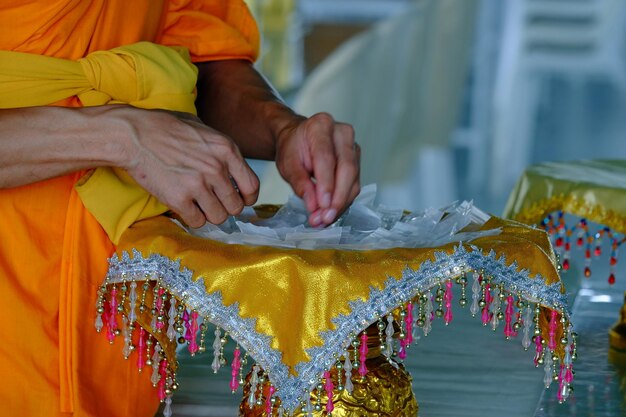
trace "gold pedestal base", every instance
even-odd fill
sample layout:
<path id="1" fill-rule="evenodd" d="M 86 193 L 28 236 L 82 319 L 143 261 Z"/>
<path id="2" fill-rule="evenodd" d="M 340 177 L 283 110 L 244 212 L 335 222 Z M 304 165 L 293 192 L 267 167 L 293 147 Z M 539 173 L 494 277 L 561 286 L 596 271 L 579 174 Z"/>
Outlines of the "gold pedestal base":
<path id="1" fill-rule="evenodd" d="M 410 375 L 401 364 L 396 370 L 382 355 L 365 361 L 369 373 L 362 379 L 355 369 L 352 380 L 354 388 L 351 394 L 344 390 L 342 391 L 334 390 L 333 399 L 334 409 L 331 417 L 413 417 L 418 415 L 418 406 L 412 391 Z M 244 397 L 239 409 L 239 417 L 265 417 L 265 403 L 250 408 L 247 402 L 250 387 L 248 374 L 244 388 Z M 317 417 L 327 416 L 326 408 L 327 397 L 324 392 L 318 404 L 317 400 L 316 391 L 311 394 L 311 405 L 321 405 L 321 410 L 313 411 L 312 416 Z M 292 417 L 307 417 L 309 413 L 299 408 Z M 337 370 L 333 369 L 331 375 L 333 380 L 337 382 Z"/>
<path id="2" fill-rule="evenodd" d="M 381 342 L 376 325 L 372 325 L 366 329 L 368 337 L 368 353 L 366 359 L 367 374 L 362 378 L 358 373 L 358 369 L 353 369 L 352 376 L 353 389 L 350 394 L 345 390 L 338 391 L 337 381 L 345 382 L 344 371 L 333 367 L 330 371 L 331 378 L 335 385 L 332 398 L 334 407 L 332 413 L 328 414 L 326 410 L 328 399 L 326 392 L 322 389 L 322 397 L 317 399 L 317 389 L 310 393 L 310 402 L 314 409 L 311 414 L 314 417 L 330 416 L 337 417 L 416 417 L 418 413 L 418 406 L 412 390 L 412 379 L 410 375 L 400 363 L 397 367 L 390 363 L 382 353 L 380 348 Z M 269 392 L 269 387 L 266 383 L 263 389 L 263 399 L 250 408 L 248 401 L 251 373 L 248 373 L 243 389 L 243 399 L 239 408 L 239 417 L 268 417 L 266 399 Z M 308 412 L 301 407 L 291 417 L 308 417 Z M 274 416 L 278 414 L 276 410 L 281 405 L 277 400 L 272 410 Z M 354 347 L 348 347 L 348 354 L 352 356 L 354 352 Z M 394 327 L 398 333 L 399 329 L 394 321 Z M 340 379 L 337 372 L 341 372 Z"/>
<path id="3" fill-rule="evenodd" d="M 608 357 L 610 362 L 618 366 L 626 368 L 626 291 L 624 297 L 624 303 L 620 311 L 620 318 L 616 324 L 609 329 L 609 346 Z"/>

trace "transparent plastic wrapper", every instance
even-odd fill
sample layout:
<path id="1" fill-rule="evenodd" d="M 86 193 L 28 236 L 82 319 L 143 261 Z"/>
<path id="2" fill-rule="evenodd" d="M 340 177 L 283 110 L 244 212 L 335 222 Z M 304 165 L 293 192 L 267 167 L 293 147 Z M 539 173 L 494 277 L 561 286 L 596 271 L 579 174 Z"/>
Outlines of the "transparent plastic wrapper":
<path id="1" fill-rule="evenodd" d="M 363 190 L 346 212 L 334 223 L 326 228 L 312 228 L 307 224 L 308 214 L 302 200 L 293 195 L 270 219 L 259 219 L 250 208 L 220 225 L 207 224 L 197 229 L 188 228 L 190 234 L 231 244 L 239 244 L 307 249 L 330 249 L 357 250 L 380 249 L 398 247 L 437 247 L 452 242 L 468 242 L 479 237 L 490 236 L 500 233 L 500 229 L 478 230 L 491 217 L 467 201 L 452 204 L 438 209 L 430 208 L 420 213 L 407 213 L 400 209 L 392 208 L 376 203 L 376 185 L 363 186 Z"/>

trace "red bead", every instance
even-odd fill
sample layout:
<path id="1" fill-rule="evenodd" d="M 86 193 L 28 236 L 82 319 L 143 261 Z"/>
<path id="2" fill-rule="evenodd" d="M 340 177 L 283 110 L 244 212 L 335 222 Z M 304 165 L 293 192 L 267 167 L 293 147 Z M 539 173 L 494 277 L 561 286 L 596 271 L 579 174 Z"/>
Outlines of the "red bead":
<path id="1" fill-rule="evenodd" d="M 586 258 L 590 258 L 591 256 L 591 251 L 588 249 L 586 249 L 585 252 L 585 256 Z"/>
<path id="2" fill-rule="evenodd" d="M 617 258 L 616 258 L 612 256 L 610 259 L 610 265 L 612 266 L 616 264 L 617 262 Z"/>
<path id="3" fill-rule="evenodd" d="M 615 277 L 613 273 L 611 273 L 608 279 L 608 283 L 611 285 L 613 285 L 615 282 Z"/>
<path id="4" fill-rule="evenodd" d="M 577 240 L 577 244 L 578 246 L 582 246 L 583 244 L 583 238 L 581 237 L 580 236 Z"/>
<path id="5" fill-rule="evenodd" d="M 563 262 L 562 266 L 565 271 L 569 270 L 570 265 L 569 263 L 569 259 L 565 259 Z"/>
<path id="6" fill-rule="evenodd" d="M 557 247 L 561 247 L 563 244 L 563 238 L 561 237 L 559 237 L 557 238 L 555 243 Z"/>
<path id="7" fill-rule="evenodd" d="M 589 267 L 585 267 L 584 271 L 584 275 L 587 279 L 588 278 L 591 276 L 591 271 Z"/>
<path id="8" fill-rule="evenodd" d="M 571 242 L 566 242 L 565 245 L 565 251 L 570 251 L 571 246 L 570 243 Z"/>
<path id="9" fill-rule="evenodd" d="M 597 246 L 594 251 L 594 255 L 596 256 L 600 256 L 601 254 L 601 250 L 600 246 Z"/>

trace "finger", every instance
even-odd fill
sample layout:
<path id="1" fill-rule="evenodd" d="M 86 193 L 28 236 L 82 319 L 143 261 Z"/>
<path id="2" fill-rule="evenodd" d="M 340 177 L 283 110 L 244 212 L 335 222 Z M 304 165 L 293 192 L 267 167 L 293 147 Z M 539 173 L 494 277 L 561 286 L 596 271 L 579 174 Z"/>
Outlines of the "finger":
<path id="1" fill-rule="evenodd" d="M 196 196 L 195 203 L 203 213 L 205 220 L 213 224 L 221 224 L 227 219 L 228 215 L 227 211 L 213 192 L 214 191 L 204 191 L 204 190 Z"/>
<path id="2" fill-rule="evenodd" d="M 309 220 L 308 218 L 309 224 L 313 227 L 319 227 L 324 226 L 323 215 L 324 211 L 325 210 L 320 208 L 314 211 L 309 215 Z"/>
<path id="3" fill-rule="evenodd" d="M 240 214 L 244 207 L 244 202 L 239 192 L 237 184 L 225 172 L 225 177 L 229 179 L 221 178 L 216 181 L 214 180 L 212 185 L 208 188 L 212 188 L 214 193 L 228 214 L 235 215 Z"/>
<path id="4" fill-rule="evenodd" d="M 202 226 L 206 223 L 207 219 L 205 215 L 201 209 L 190 199 L 184 204 L 178 208 L 172 208 L 175 212 L 179 214 L 184 223 L 193 228 L 198 228 Z"/>
<path id="5" fill-rule="evenodd" d="M 306 208 L 309 213 L 312 213 L 319 208 L 318 202 L 316 196 L 315 185 L 310 174 L 303 165 L 296 160 L 290 160 L 287 164 L 281 171 L 286 173 L 282 176 L 290 185 L 296 195 L 303 199 Z"/>
<path id="6" fill-rule="evenodd" d="M 312 158 L 313 176 L 316 181 L 316 196 L 320 207 L 325 208 L 329 208 L 331 204 L 335 181 L 336 158 L 333 139 L 334 121 L 330 115 L 324 113 L 320 113 L 311 117 L 310 122 L 310 129 L 306 132 L 309 137 Z"/>
<path id="7" fill-rule="evenodd" d="M 343 124 L 336 126 L 336 140 L 337 168 L 335 178 L 335 187 L 330 208 L 323 213 L 323 221 L 327 224 L 332 223 L 338 215 L 344 211 L 347 206 L 351 203 L 354 197 L 352 195 L 355 187 L 360 189 L 359 176 L 359 147 L 354 141 L 354 133 L 352 127 L 348 125 Z"/>
<path id="8" fill-rule="evenodd" d="M 227 166 L 229 174 L 236 186 L 239 194 L 245 205 L 252 205 L 257 201 L 259 192 L 259 180 L 257 176 L 242 157 L 238 151 L 237 153 L 239 157 L 227 159 Z M 234 189 L 231 183 L 229 184 L 230 189 Z M 224 192 L 225 188 L 219 191 Z M 225 195 L 230 193 L 226 192 Z"/>
<path id="9" fill-rule="evenodd" d="M 331 224 L 335 221 L 342 215 L 349 206 L 347 203 L 344 208 L 337 212 L 333 209 L 328 209 L 320 210 L 320 213 L 316 215 L 313 219 L 317 224 L 315 226 L 323 226 Z M 359 183 L 354 183 L 348 195 L 348 202 L 352 203 L 359 194 L 361 189 Z"/>

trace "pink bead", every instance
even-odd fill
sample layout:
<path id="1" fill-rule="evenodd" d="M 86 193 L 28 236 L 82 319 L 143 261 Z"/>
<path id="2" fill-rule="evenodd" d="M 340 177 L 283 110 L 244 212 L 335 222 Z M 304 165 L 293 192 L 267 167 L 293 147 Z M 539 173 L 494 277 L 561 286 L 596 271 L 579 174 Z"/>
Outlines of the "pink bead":
<path id="1" fill-rule="evenodd" d="M 400 339 L 400 348 L 398 354 L 399 358 L 403 360 L 406 359 L 407 354 L 406 353 L 406 348 L 408 345 L 408 341 L 407 343 L 406 339 L 402 339 L 401 341 Z"/>
<path id="2" fill-rule="evenodd" d="M 444 298 L 446 310 L 444 314 L 444 321 L 447 326 L 451 322 L 453 318 L 452 307 L 452 301 L 453 297 L 452 290 L 452 281 L 450 280 L 446 282 L 446 289 L 444 294 Z"/>
<path id="3" fill-rule="evenodd" d="M 111 295 L 110 300 L 111 310 L 112 314 L 115 314 L 117 311 L 118 302 L 117 299 L 117 291 L 116 287 L 113 287 L 111 291 Z"/>
<path id="4" fill-rule="evenodd" d="M 239 386 L 238 376 L 240 369 L 241 365 L 240 356 L 240 349 L 237 347 L 234 352 L 234 356 L 233 360 L 231 364 L 231 375 L 230 388 L 233 393 L 236 391 Z"/>
<path id="5" fill-rule="evenodd" d="M 141 372 L 144 366 L 145 361 L 144 354 L 145 356 L 146 338 L 146 333 L 144 329 L 140 326 L 139 331 L 138 343 L 137 354 L 137 366 L 140 372 Z"/>
<path id="6" fill-rule="evenodd" d="M 559 320 L 557 311 L 553 310 L 551 312 L 551 317 L 549 325 L 549 335 L 548 346 L 550 350 L 555 350 L 556 348 L 556 332 L 557 324 L 558 320 Z"/>
<path id="7" fill-rule="evenodd" d="M 324 374 L 325 382 L 324 387 L 327 395 L 327 399 L 326 408 L 327 413 L 331 413 L 334 409 L 333 396 L 333 392 L 334 386 L 332 382 L 331 376 L 329 371 L 325 371 Z"/>
<path id="8" fill-rule="evenodd" d="M 197 339 L 197 334 L 199 327 L 197 320 L 198 318 L 198 313 L 194 310 L 191 314 L 191 322 L 189 325 L 188 331 L 190 335 L 189 343 L 188 348 L 189 352 L 193 355 L 198 351 L 198 347 L 196 339 Z"/>
<path id="9" fill-rule="evenodd" d="M 107 334 L 109 342 L 112 342 L 115 337 L 115 331 L 118 330 L 117 315 L 118 304 L 117 297 L 117 290 L 114 286 L 111 291 L 111 296 L 109 304 L 108 327 L 108 332 Z"/>
<path id="10" fill-rule="evenodd" d="M 158 291 L 158 296 L 156 300 L 156 309 L 157 311 L 161 311 L 163 307 L 163 301 L 161 296 L 163 295 L 165 291 L 164 288 L 160 288 Z"/>
<path id="11" fill-rule="evenodd" d="M 412 337 L 413 327 L 412 329 L 413 323 L 413 307 L 412 303 L 408 303 L 406 307 L 407 309 L 406 315 L 405 318 L 406 340 L 406 346 L 410 345 L 413 341 L 413 335 Z"/>
<path id="12" fill-rule="evenodd" d="M 187 310 L 184 310 L 182 317 L 182 320 L 184 324 L 186 329 L 184 337 L 189 343 L 191 340 L 190 320 L 190 316 Z"/>
<path id="13" fill-rule="evenodd" d="M 271 416 L 272 414 L 272 406 L 271 399 L 276 390 L 272 385 L 270 385 L 269 390 L 269 392 L 266 401 L 266 414 L 267 416 Z"/>
<path id="14" fill-rule="evenodd" d="M 367 343 L 368 337 L 366 333 L 361 334 L 361 344 L 359 350 L 360 355 L 359 360 L 360 360 L 359 375 L 363 378 L 367 373 L 366 361 L 368 350 Z"/>
<path id="15" fill-rule="evenodd" d="M 514 307 L 514 300 L 512 295 L 507 296 L 507 305 L 505 311 L 505 322 L 504 333 L 507 338 L 514 336 L 514 334 L 511 322 L 513 317 Z"/>
<path id="16" fill-rule="evenodd" d="M 485 306 L 482 311 L 481 318 L 482 323 L 486 326 L 489 323 L 490 319 L 490 314 L 487 306 Z"/>
<path id="17" fill-rule="evenodd" d="M 115 330 L 117 326 L 115 315 L 111 311 L 111 303 L 105 300 L 104 305 L 104 313 L 103 315 L 105 319 L 104 322 L 106 326 L 106 334 L 107 340 L 111 343 L 113 343 L 115 338 Z"/>

